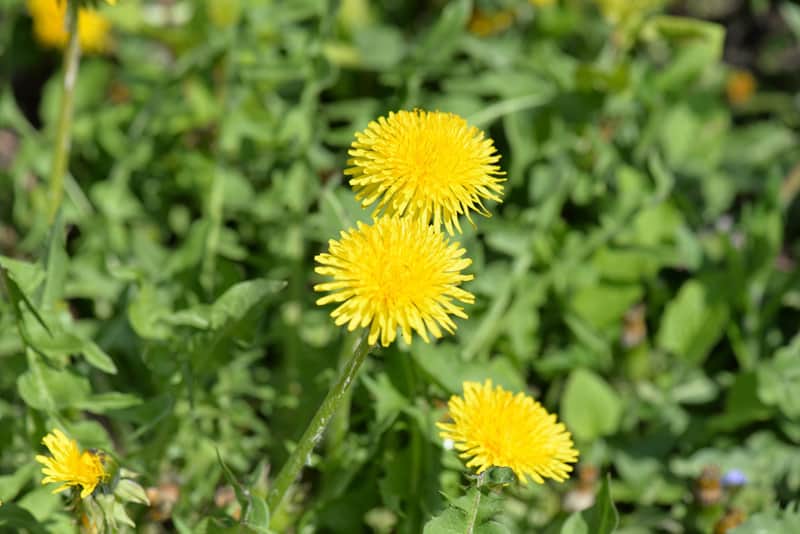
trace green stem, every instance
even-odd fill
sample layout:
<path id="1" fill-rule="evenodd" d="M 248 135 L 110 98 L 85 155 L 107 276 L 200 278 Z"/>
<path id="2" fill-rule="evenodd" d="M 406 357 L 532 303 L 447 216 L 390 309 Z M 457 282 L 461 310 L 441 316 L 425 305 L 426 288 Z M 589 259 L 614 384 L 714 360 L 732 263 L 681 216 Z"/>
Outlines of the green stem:
<path id="1" fill-rule="evenodd" d="M 322 403 L 285 464 L 275 479 L 269 493 L 267 503 L 272 516 L 275 516 L 289 488 L 297 477 L 313 449 L 321 439 L 328 423 L 333 416 L 344 399 L 358 371 L 369 352 L 370 347 L 366 340 L 367 332 L 366 329 L 354 348 L 352 356 L 343 369 L 337 381 L 328 392 Z"/>
<path id="2" fill-rule="evenodd" d="M 352 390 L 347 390 L 345 394 L 344 398 L 335 416 L 329 424 L 328 437 L 326 441 L 326 446 L 327 454 L 332 455 L 336 454 L 343 443 L 349 430 L 350 412 L 350 400 L 352 396 Z M 352 333 L 348 333 L 343 344 L 340 354 L 337 360 L 338 364 L 338 372 L 342 372 L 352 357 L 348 349 L 353 346 L 358 340 L 357 334 Z"/>
<path id="3" fill-rule="evenodd" d="M 80 48 L 78 32 L 78 6 L 76 0 L 69 0 L 67 20 L 69 39 L 64 55 L 64 73 L 61 104 L 58 118 L 52 165 L 49 180 L 49 221 L 53 221 L 61 205 L 64 192 L 64 176 L 67 170 L 67 163 L 69 158 L 71 139 L 71 128 L 73 113 L 75 89 L 80 58 Z"/>
<path id="4" fill-rule="evenodd" d="M 467 524 L 466 534 L 473 534 L 478 515 L 479 506 L 482 494 L 480 490 L 485 478 L 486 471 L 477 476 L 476 487 L 476 492 L 469 518 Z"/>

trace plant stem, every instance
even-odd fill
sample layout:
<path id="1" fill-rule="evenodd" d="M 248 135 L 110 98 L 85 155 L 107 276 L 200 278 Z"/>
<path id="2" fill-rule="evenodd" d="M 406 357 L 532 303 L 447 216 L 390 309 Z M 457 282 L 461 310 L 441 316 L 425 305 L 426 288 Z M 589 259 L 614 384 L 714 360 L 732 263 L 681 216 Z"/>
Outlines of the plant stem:
<path id="1" fill-rule="evenodd" d="M 368 331 L 366 329 L 364 333 L 359 339 L 353 351 L 353 355 L 344 367 L 337 381 L 331 388 L 285 464 L 275 479 L 269 493 L 267 503 L 272 517 L 274 517 L 289 488 L 299 474 L 309 455 L 323 436 L 326 426 L 337 410 L 342 401 L 346 398 L 349 389 L 370 348 L 366 339 Z"/>
<path id="2" fill-rule="evenodd" d="M 486 471 L 477 476 L 476 487 L 476 492 L 469 518 L 468 518 L 466 534 L 473 534 L 478 514 L 479 506 L 482 495 L 480 489 L 484 481 Z"/>
<path id="3" fill-rule="evenodd" d="M 64 73 L 61 102 L 58 119 L 52 164 L 49 180 L 49 220 L 51 224 L 61 205 L 64 192 L 64 176 L 67 170 L 71 141 L 71 128 L 73 113 L 75 89 L 80 58 L 80 48 L 78 32 L 78 6 L 76 0 L 68 0 L 68 6 L 67 25 L 69 37 L 68 43 L 64 54 Z"/>

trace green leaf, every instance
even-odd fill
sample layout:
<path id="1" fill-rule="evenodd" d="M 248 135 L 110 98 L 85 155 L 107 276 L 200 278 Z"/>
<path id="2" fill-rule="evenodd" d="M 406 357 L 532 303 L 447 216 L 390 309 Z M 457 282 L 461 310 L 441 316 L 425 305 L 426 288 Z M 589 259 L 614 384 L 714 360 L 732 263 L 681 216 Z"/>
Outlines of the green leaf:
<path id="1" fill-rule="evenodd" d="M 38 469 L 37 464 L 29 463 L 18 468 L 14 473 L 6 475 L 0 476 L 0 502 L 4 501 L 8 501 L 16 497 L 20 490 L 30 481 L 34 474 Z"/>
<path id="2" fill-rule="evenodd" d="M 590 532 L 593 534 L 609 534 L 615 531 L 619 522 L 619 515 L 611 497 L 610 488 L 610 475 L 607 474 L 603 481 L 602 486 L 596 498 L 595 504 L 588 510 L 583 513 Z"/>
<path id="3" fill-rule="evenodd" d="M 255 532 L 265 534 L 269 534 L 269 530 L 270 516 L 269 509 L 265 500 L 259 496 L 250 494 L 250 502 L 243 519 L 243 524 Z"/>
<path id="4" fill-rule="evenodd" d="M 8 528 L 12 532 L 28 531 L 31 534 L 48 534 L 49 531 L 40 523 L 36 519 L 29 511 L 13 503 L 3 503 L 0 507 L 0 527 Z"/>
<path id="5" fill-rule="evenodd" d="M 562 418 L 570 431 L 579 439 L 590 441 L 602 436 L 611 435 L 617 431 L 622 413 L 622 403 L 615 391 L 608 385 L 604 379 L 587 369 L 580 368 L 573 371 L 568 378 L 562 401 Z"/>
<path id="6" fill-rule="evenodd" d="M 757 370 L 758 382 L 758 399 L 766 405 L 776 407 L 790 419 L 800 418 L 800 335 L 797 335 L 789 345 L 779 350 L 772 360 L 764 362 Z"/>
<path id="7" fill-rule="evenodd" d="M 464 534 L 467 527 L 467 515 L 462 511 L 455 508 L 447 508 L 446 510 L 426 523 L 423 529 L 423 534 Z"/>
<path id="8" fill-rule="evenodd" d="M 255 306 L 264 301 L 266 297 L 270 296 L 286 287 L 286 282 L 261 279 L 256 279 L 239 283 L 229 288 L 210 308 L 210 327 L 215 330 L 241 319 Z"/>
<path id="9" fill-rule="evenodd" d="M 586 320 L 595 328 L 600 329 L 619 324 L 620 320 L 628 309 L 641 298 L 642 292 L 640 286 L 630 285 L 614 285 L 602 283 L 587 286 L 576 291 L 570 299 L 570 306 L 574 312 Z"/>
<path id="10" fill-rule="evenodd" d="M 222 469 L 225 477 L 229 484 L 233 487 L 237 500 L 244 511 L 248 505 L 248 497 L 242 485 L 238 481 L 233 473 L 223 460 L 218 449 L 217 448 L 216 453 L 218 462 Z"/>
<path id="11" fill-rule="evenodd" d="M 472 0 L 456 0 L 447 4 L 435 25 L 422 40 L 415 52 L 416 59 L 424 65 L 436 64 L 445 60 L 453 53 L 459 42 L 459 38 L 465 30 L 472 11 Z"/>
<path id="12" fill-rule="evenodd" d="M 17 386 L 20 396 L 27 405 L 36 409 L 48 411 L 59 411 L 66 408 L 79 406 L 88 398 L 91 390 L 89 382 L 86 378 L 75 375 L 67 370 L 55 370 L 31 358 L 28 370 L 17 379 Z"/>
<path id="13" fill-rule="evenodd" d="M 21 292 L 28 295 L 32 294 L 38 289 L 45 278 L 45 273 L 41 266 L 35 263 L 14 259 L 4 256 L 0 256 L 0 267 L 6 269 L 11 278 L 16 282 Z"/>
<path id="14" fill-rule="evenodd" d="M 561 527 L 560 534 L 589 534 L 590 532 L 585 520 L 580 512 L 573 512 L 568 518 Z"/>
<path id="15" fill-rule="evenodd" d="M 124 502 L 130 502 L 143 504 L 149 506 L 150 502 L 144 489 L 136 482 L 128 478 L 121 478 L 114 489 L 114 493 L 116 497 Z"/>
<path id="16" fill-rule="evenodd" d="M 416 363 L 435 381 L 439 383 L 451 393 L 458 393 L 462 391 L 464 381 L 475 381 L 482 382 L 487 379 L 491 379 L 496 384 L 513 391 L 523 391 L 526 385 L 517 371 L 506 358 L 496 357 L 486 364 L 474 361 L 464 361 L 459 355 L 458 346 L 451 344 L 432 345 L 421 343 L 414 343 L 412 347 L 412 355 Z"/>
<path id="17" fill-rule="evenodd" d="M 800 532 L 800 507 L 795 503 L 788 505 L 784 510 L 773 510 L 757 513 L 740 525 L 732 529 L 728 534 L 755 534 L 788 533 Z"/>
<path id="18" fill-rule="evenodd" d="M 685 283 L 672 301 L 668 303 L 665 309 L 657 336 L 657 343 L 659 347 L 692 364 L 699 365 L 704 361 L 712 347 L 721 338 L 729 316 L 729 310 L 726 304 L 713 295 L 713 290 L 698 280 L 692 279 Z"/>
<path id="19" fill-rule="evenodd" d="M 82 354 L 89 364 L 100 370 L 110 374 L 116 374 L 117 370 L 116 366 L 110 356 L 101 349 L 97 344 L 90 340 L 83 340 L 82 349 Z"/>

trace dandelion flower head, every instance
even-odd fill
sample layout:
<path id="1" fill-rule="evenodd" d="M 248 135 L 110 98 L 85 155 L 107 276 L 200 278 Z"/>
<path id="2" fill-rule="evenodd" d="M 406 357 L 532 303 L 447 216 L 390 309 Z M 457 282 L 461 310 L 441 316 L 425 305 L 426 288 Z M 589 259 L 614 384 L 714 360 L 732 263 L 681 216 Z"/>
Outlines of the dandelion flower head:
<path id="1" fill-rule="evenodd" d="M 368 343 L 373 345 L 379 338 L 384 347 L 395 341 L 398 326 L 406 343 L 411 343 L 413 330 L 429 343 L 428 331 L 436 338 L 442 337 L 442 329 L 452 334 L 457 327 L 450 316 L 468 318 L 463 309 L 454 302 L 474 303 L 474 296 L 459 287 L 460 283 L 473 279 L 473 275 L 460 273 L 472 263 L 458 243 L 449 243 L 442 233 L 417 219 L 384 216 L 376 219 L 370 226 L 359 222 L 357 228 L 341 232 L 340 240 L 329 240 L 329 252 L 316 255 L 316 273 L 332 277 L 333 281 L 316 285 L 313 289 L 331 293 L 317 300 L 318 306 L 334 302 L 340 304 L 331 314 L 338 326 L 346 324 L 350 332 L 358 327 L 369 327 Z"/>
<path id="2" fill-rule="evenodd" d="M 485 216 L 490 215 L 482 203 L 484 199 L 500 202 L 503 190 L 499 159 L 492 140 L 476 127 L 468 125 L 464 119 L 452 113 L 415 110 L 393 112 L 370 123 L 364 131 L 357 133 L 349 151 L 348 169 L 344 173 L 351 176 L 350 183 L 364 208 L 376 203 L 376 213 L 413 217 L 440 228 L 442 224 L 452 236 L 454 226 L 460 233 L 459 216 L 464 215 L 471 221 L 470 212 L 474 211 Z"/>
<path id="3" fill-rule="evenodd" d="M 40 43 L 49 47 L 62 48 L 66 46 L 69 37 L 66 26 L 67 0 L 27 0 L 28 9 L 33 19 L 33 27 L 35 36 Z M 106 51 L 110 45 L 110 21 L 99 12 L 93 9 L 81 7 L 78 11 L 78 35 L 81 49 L 90 53 L 100 53 Z M 108 0 L 109 5 L 115 3 Z"/>
<path id="4" fill-rule="evenodd" d="M 45 476 L 41 484 L 58 483 L 63 484 L 52 492 L 57 493 L 72 487 L 81 486 L 80 498 L 85 498 L 89 496 L 106 476 L 103 464 L 99 456 L 91 451 L 80 451 L 76 442 L 70 439 L 61 430 L 55 429 L 43 438 L 42 442 L 50 452 L 50 456 L 36 455 L 36 461 L 43 465 L 42 472 Z"/>
<path id="5" fill-rule="evenodd" d="M 442 438 L 452 440 L 461 457 L 468 460 L 467 467 L 476 467 L 478 475 L 491 467 L 506 467 L 511 469 L 524 485 L 531 479 L 541 484 L 544 478 L 551 478 L 561 482 L 567 479 L 579 454 L 573 445 L 571 435 L 562 423 L 558 423 L 555 415 L 549 413 L 537 402 L 523 393 L 513 394 L 499 386 L 493 387 L 490 379 L 483 384 L 476 382 L 464 382 L 464 397 L 452 396 L 447 405 L 453 423 L 437 423 Z"/>

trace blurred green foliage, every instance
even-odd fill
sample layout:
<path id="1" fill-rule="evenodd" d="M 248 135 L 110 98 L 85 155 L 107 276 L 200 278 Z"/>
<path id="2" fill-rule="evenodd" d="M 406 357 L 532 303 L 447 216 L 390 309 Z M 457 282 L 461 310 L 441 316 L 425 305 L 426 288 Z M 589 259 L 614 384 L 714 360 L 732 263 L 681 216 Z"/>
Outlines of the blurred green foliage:
<path id="1" fill-rule="evenodd" d="M 778 25 L 751 71 L 765 75 L 741 105 L 729 103 L 731 68 L 723 60 L 724 26 L 684 15 L 735 17 L 657 2 L 614 13 L 614 1 L 565 0 L 541 7 L 522 0 L 383 1 L 353 0 L 121 1 L 102 10 L 114 22 L 116 47 L 112 54 L 82 59 L 63 216 L 67 234 L 49 231 L 46 190 L 60 90 L 59 54 L 36 46 L 22 0 L 0 0 L 0 269 L 0 501 L 0 528 L 13 532 L 72 532 L 61 498 L 42 485 L 33 459 L 43 435 L 57 424 L 86 447 L 104 448 L 141 476 L 153 506 L 129 509 L 141 532 L 217 532 L 230 527 L 264 531 L 268 482 L 305 426 L 355 340 L 315 306 L 313 256 L 342 229 L 369 217 L 355 203 L 342 175 L 353 133 L 389 110 L 418 107 L 456 112 L 496 140 L 508 178 L 504 203 L 460 238 L 473 260 L 471 290 L 477 298 L 455 336 L 434 345 L 398 343 L 370 358 L 345 410 L 338 415 L 291 495 L 291 505 L 271 519 L 275 531 L 419 533 L 458 511 L 467 481 L 460 459 L 442 447 L 434 423 L 444 416 L 444 401 L 466 381 L 489 378 L 510 389 L 530 391 L 572 431 L 581 452 L 580 473 L 565 485 L 507 486 L 502 500 L 488 499 L 484 532 L 585 532 L 614 499 L 621 533 L 710 532 L 730 506 L 754 517 L 735 532 L 791 532 L 798 516 L 790 502 L 800 489 L 800 335 L 800 240 L 797 80 L 776 74 L 798 49 L 800 10 L 790 2 L 751 1 L 748 9 Z M 697 480 L 709 466 L 743 471 L 749 480 L 741 490 L 702 495 Z M 476 34 L 476 20 L 502 12 L 503 25 Z M 575 515 L 575 500 L 595 501 L 595 509 Z"/>

